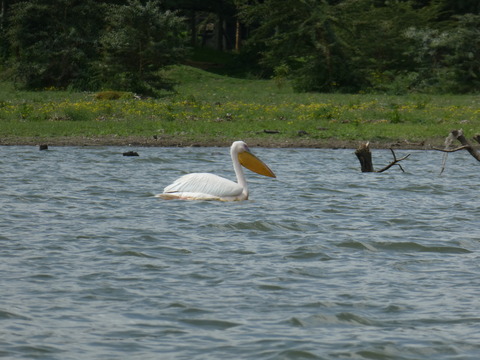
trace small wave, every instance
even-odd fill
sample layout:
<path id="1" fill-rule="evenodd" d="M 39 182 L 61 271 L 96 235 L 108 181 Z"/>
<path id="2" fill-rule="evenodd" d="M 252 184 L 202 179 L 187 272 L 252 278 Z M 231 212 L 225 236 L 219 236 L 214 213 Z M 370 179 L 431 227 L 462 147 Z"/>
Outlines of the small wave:
<path id="1" fill-rule="evenodd" d="M 169 268 L 169 266 L 164 264 L 153 264 L 147 263 L 149 264 L 145 264 L 141 265 L 142 268 L 147 271 L 159 271 L 164 270 Z"/>
<path id="2" fill-rule="evenodd" d="M 153 256 L 149 255 L 142 252 L 132 251 L 120 251 L 122 252 L 118 252 L 114 253 L 114 255 L 119 256 L 129 256 L 147 258 L 156 258 Z"/>
<path id="3" fill-rule="evenodd" d="M 322 358 L 308 351 L 297 349 L 288 349 L 290 350 L 281 351 L 281 352 L 277 354 L 276 359 L 322 359 Z"/>
<path id="4" fill-rule="evenodd" d="M 166 246 L 158 246 L 160 247 L 156 247 L 155 250 L 156 252 L 168 255 L 189 255 L 193 253 L 189 250 L 184 248 L 178 248 Z"/>
<path id="5" fill-rule="evenodd" d="M 272 291 L 276 291 L 285 290 L 286 288 L 281 286 L 268 284 L 261 284 L 257 286 L 257 287 L 262 290 Z"/>
<path id="6" fill-rule="evenodd" d="M 81 300 L 86 301 L 99 300 L 103 301 L 107 300 L 124 301 L 128 301 L 130 297 L 131 293 L 127 289 L 118 287 L 104 286 L 106 287 L 100 287 L 89 289 L 85 291 L 85 295 L 80 297 Z"/>
<path id="7" fill-rule="evenodd" d="M 49 274 L 34 274 L 29 277 L 30 279 L 41 280 L 48 280 L 56 278 L 53 275 Z"/>
<path id="8" fill-rule="evenodd" d="M 318 314 L 304 318 L 293 317 L 288 321 L 291 325 L 300 327 L 304 327 L 308 328 L 329 325 L 347 323 L 351 325 L 379 326 L 383 325 L 377 321 L 349 312 L 342 312 L 334 315 Z"/>
<path id="9" fill-rule="evenodd" d="M 459 254 L 464 253 L 471 253 L 471 251 L 467 249 L 461 247 L 447 246 L 427 246 L 419 244 L 415 242 L 396 242 L 394 243 L 376 243 L 375 246 L 380 249 L 396 251 L 411 252 L 424 252 L 447 253 L 455 253 Z"/>
<path id="10" fill-rule="evenodd" d="M 246 255 L 255 255 L 256 253 L 255 251 L 243 249 L 235 249 L 229 252 L 233 254 Z"/>
<path id="11" fill-rule="evenodd" d="M 22 315 L 7 311 L 1 310 L 0 311 L 0 319 L 18 319 L 25 320 L 29 320 L 31 319 L 27 317 Z"/>
<path id="12" fill-rule="evenodd" d="M 181 319 L 180 321 L 187 324 L 206 329 L 222 330 L 238 326 L 242 325 L 241 324 L 228 321 L 209 319 Z"/>
<path id="13" fill-rule="evenodd" d="M 424 252 L 447 253 L 459 254 L 466 253 L 471 253 L 471 251 L 467 249 L 461 247 L 449 246 L 428 246 L 416 243 L 417 242 L 396 242 L 392 243 L 384 242 L 374 242 L 373 244 L 356 241 L 353 240 L 340 243 L 336 246 L 341 247 L 350 248 L 362 250 L 377 251 L 382 250 L 398 252 Z"/>
<path id="14" fill-rule="evenodd" d="M 337 319 L 341 322 L 346 322 L 354 324 L 372 326 L 376 326 L 380 325 L 379 323 L 373 320 L 348 312 L 343 312 L 336 315 Z"/>
<path id="15" fill-rule="evenodd" d="M 28 359 L 31 355 L 34 358 L 42 358 L 47 355 L 62 352 L 64 351 L 60 349 L 52 346 L 40 346 L 27 345 L 23 346 L 18 346 L 11 349 L 15 353 L 19 353 L 27 357 Z"/>
<path id="16" fill-rule="evenodd" d="M 187 314 L 204 314 L 211 313 L 210 311 L 202 309 L 197 307 L 193 307 L 184 303 L 176 301 L 171 303 L 166 307 L 171 308 L 181 309 L 181 312 Z"/>
<path id="17" fill-rule="evenodd" d="M 246 222 L 238 222 L 227 224 L 208 224 L 204 226 L 216 228 L 222 230 L 256 230 L 266 232 L 275 230 L 276 226 L 266 221 L 262 221 L 256 220 L 258 221 Z"/>
<path id="18" fill-rule="evenodd" d="M 311 247 L 300 247 L 296 249 L 295 250 L 295 251 L 290 254 L 289 254 L 284 257 L 285 259 L 306 260 L 314 260 L 325 261 L 332 260 L 333 258 L 323 252 Z"/>
<path id="19" fill-rule="evenodd" d="M 312 226 L 312 224 L 308 222 L 294 221 L 286 220 L 272 221 L 257 220 L 249 222 L 236 222 L 220 224 L 216 223 L 211 223 L 202 225 L 202 227 L 225 231 L 238 230 L 240 231 L 251 230 L 263 232 L 273 232 L 280 233 L 288 231 L 289 232 L 306 232 L 308 228 Z"/>
<path id="20" fill-rule="evenodd" d="M 337 246 L 340 247 L 356 249 L 361 250 L 377 251 L 377 249 L 373 246 L 369 244 L 364 243 L 359 241 L 355 241 L 351 240 L 353 241 L 346 241 L 338 244 Z"/>
<path id="21" fill-rule="evenodd" d="M 465 324 L 476 325 L 480 324 L 480 317 L 466 317 L 464 318 L 427 318 L 421 319 L 423 318 L 413 320 L 411 323 L 417 326 L 421 326 L 440 325 L 448 325 Z"/>
<path id="22" fill-rule="evenodd" d="M 322 278 L 326 275 L 325 274 L 324 270 L 318 267 L 304 267 L 300 268 L 292 268 L 288 270 L 288 273 L 293 275 L 296 276 L 318 278 Z"/>

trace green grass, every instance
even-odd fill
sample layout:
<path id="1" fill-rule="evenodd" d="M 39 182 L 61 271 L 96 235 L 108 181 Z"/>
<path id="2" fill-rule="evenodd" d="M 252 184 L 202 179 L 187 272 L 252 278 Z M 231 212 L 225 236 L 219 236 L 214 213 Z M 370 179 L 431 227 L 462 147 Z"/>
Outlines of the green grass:
<path id="1" fill-rule="evenodd" d="M 262 139 L 273 138 L 296 141 L 302 134 L 302 139 L 316 140 L 333 139 L 349 141 L 370 141 L 387 142 L 404 141 L 415 142 L 430 140 L 441 143 L 451 129 L 462 128 L 468 136 L 480 131 L 480 98 L 474 95 L 456 96 L 417 95 L 393 96 L 369 94 L 346 95 L 340 94 L 294 93 L 288 84 L 279 88 L 274 80 L 257 80 L 228 77 L 187 66 L 174 66 L 167 71 L 167 75 L 178 83 L 175 94 L 167 93 L 162 98 L 142 100 L 126 96 L 116 100 L 98 100 L 93 93 L 87 93 L 47 90 L 39 92 L 18 91 L 8 83 L 0 83 L 0 137 L 36 137 L 43 138 L 66 137 L 141 136 L 150 137 L 154 135 L 176 137 L 194 140 L 255 138 Z M 271 130 L 279 133 L 268 134 L 263 130 Z"/>

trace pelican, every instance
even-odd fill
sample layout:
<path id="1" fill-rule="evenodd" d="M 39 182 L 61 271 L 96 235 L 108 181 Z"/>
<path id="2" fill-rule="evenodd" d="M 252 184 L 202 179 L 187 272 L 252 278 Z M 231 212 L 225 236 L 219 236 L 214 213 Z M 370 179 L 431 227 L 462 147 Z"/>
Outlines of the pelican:
<path id="1" fill-rule="evenodd" d="M 253 154 L 250 151 L 246 143 L 242 141 L 236 141 L 231 145 L 230 152 L 234 169 L 237 179 L 237 183 L 216 175 L 208 173 L 193 173 L 182 176 L 165 188 L 163 193 L 155 196 L 165 199 L 207 200 L 234 201 L 247 200 L 249 193 L 245 177 L 242 166 L 261 175 L 275 178 L 276 176 L 269 167 Z"/>

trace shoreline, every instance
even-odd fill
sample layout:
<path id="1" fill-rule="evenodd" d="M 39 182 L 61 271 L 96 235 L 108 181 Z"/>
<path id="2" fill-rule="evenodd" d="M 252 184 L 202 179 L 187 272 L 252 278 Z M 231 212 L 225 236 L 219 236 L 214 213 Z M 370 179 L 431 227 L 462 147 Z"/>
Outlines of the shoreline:
<path id="1" fill-rule="evenodd" d="M 229 147 L 234 140 L 243 140 L 251 147 L 282 148 L 308 148 L 331 149 L 355 149 L 369 140 L 359 140 L 315 139 L 303 138 L 291 139 L 257 138 L 231 139 L 233 140 L 221 139 L 196 139 L 177 137 L 145 137 L 139 136 L 119 137 L 115 136 L 99 137 L 54 137 L 50 138 L 30 137 L 0 137 L 0 146 L 38 146 L 43 145 L 63 147 L 72 146 L 83 146 L 87 147 L 94 146 L 114 146 L 137 147 Z M 431 150 L 436 147 L 443 147 L 443 140 L 429 139 L 429 140 L 418 142 L 411 142 L 407 140 L 387 141 L 370 141 L 370 148 L 377 149 L 426 150 Z"/>

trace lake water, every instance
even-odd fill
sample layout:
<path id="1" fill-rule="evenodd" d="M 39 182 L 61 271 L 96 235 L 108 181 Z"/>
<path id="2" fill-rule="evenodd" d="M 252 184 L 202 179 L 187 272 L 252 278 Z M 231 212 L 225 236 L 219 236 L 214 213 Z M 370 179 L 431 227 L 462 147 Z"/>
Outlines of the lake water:
<path id="1" fill-rule="evenodd" d="M 229 203 L 219 202 L 166 201 L 153 197 L 178 176 L 195 171 L 212 172 L 234 179 L 228 148 L 187 148 L 53 147 L 44 152 L 35 147 L 0 147 L 0 357 L 15 359 L 430 359 L 478 359 L 480 355 L 480 226 L 479 184 L 480 166 L 467 152 L 450 153 L 444 174 L 440 175 L 443 153 L 428 151 L 396 151 L 399 157 L 411 152 L 411 156 L 402 163 L 405 173 L 396 167 L 383 174 L 362 174 L 353 150 L 251 148 L 278 175 L 276 180 L 246 172 L 251 194 L 249 201 Z M 372 150 L 377 169 L 389 163 L 392 156 L 388 150 Z M 139 157 L 122 157 L 126 150 L 137 150 Z"/>

